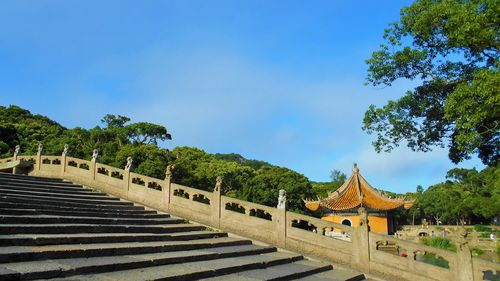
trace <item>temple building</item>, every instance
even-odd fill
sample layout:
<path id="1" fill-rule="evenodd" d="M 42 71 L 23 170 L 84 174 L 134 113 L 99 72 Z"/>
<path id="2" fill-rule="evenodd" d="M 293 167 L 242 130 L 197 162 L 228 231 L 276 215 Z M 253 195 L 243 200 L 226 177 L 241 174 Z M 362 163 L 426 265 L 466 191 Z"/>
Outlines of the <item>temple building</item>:
<path id="1" fill-rule="evenodd" d="M 341 224 L 357 227 L 360 221 L 357 211 L 358 207 L 364 207 L 368 213 L 368 226 L 372 232 L 387 234 L 393 234 L 396 230 L 396 223 L 393 217 L 393 211 L 400 209 L 410 209 L 413 205 L 413 201 L 406 201 L 402 198 L 393 199 L 372 187 L 359 173 L 359 170 L 355 164 L 352 174 L 341 187 L 326 198 L 313 201 L 305 201 L 306 207 L 312 211 L 322 210 L 324 215 L 321 219 Z"/>

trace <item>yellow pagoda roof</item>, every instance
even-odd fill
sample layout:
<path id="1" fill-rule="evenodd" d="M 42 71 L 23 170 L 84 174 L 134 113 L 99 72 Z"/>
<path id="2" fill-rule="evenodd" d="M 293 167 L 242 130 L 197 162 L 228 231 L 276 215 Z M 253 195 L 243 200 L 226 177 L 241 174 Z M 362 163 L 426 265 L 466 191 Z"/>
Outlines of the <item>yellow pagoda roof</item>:
<path id="1" fill-rule="evenodd" d="M 316 211 L 321 207 L 337 211 L 353 209 L 363 206 L 372 209 L 384 211 L 391 210 L 401 207 L 405 209 L 410 209 L 413 205 L 413 201 L 406 201 L 402 198 L 394 199 L 387 196 L 374 188 L 359 174 L 359 170 L 356 164 L 351 175 L 347 180 L 339 189 L 332 193 L 326 198 L 313 201 L 305 201 L 305 204 L 308 209 L 312 211 Z"/>

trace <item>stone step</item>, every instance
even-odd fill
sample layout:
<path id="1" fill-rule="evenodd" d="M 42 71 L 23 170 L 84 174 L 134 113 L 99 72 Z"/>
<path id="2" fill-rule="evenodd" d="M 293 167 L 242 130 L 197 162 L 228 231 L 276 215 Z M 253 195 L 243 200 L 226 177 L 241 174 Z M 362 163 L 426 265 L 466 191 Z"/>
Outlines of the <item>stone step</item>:
<path id="1" fill-rule="evenodd" d="M 33 187 L 22 185 L 17 185 L 5 184 L 0 182 L 0 187 L 3 188 L 11 190 L 37 191 L 38 192 L 47 192 L 61 194 L 87 195 L 94 196 L 108 196 L 109 198 L 109 195 L 105 193 L 94 191 L 94 190 L 82 187 L 77 187 L 79 188 L 69 190 L 65 189 L 48 187 Z"/>
<path id="2" fill-rule="evenodd" d="M 41 184 L 28 184 L 13 182 L 4 182 L 0 181 L 0 185 L 9 187 L 9 189 L 16 189 L 29 188 L 35 190 L 47 190 L 65 192 L 72 194 L 77 193 L 92 193 L 99 194 L 99 192 L 97 192 L 92 189 L 86 187 L 80 186 L 74 186 L 70 185 L 62 187 L 60 186 L 49 186 Z"/>
<path id="3" fill-rule="evenodd" d="M 153 225 L 155 226 L 145 225 L 138 226 L 136 225 L 115 225 L 71 224 L 34 225 L 26 224 L 2 224 L 0 227 L 0 235 L 15 234 L 65 234 L 88 233 L 166 233 L 205 230 L 205 227 L 191 224 Z"/>
<path id="4" fill-rule="evenodd" d="M 70 182 L 60 181 L 48 181 L 32 180 L 27 178 L 9 177 L 0 176 L 0 182 L 4 184 L 8 183 L 9 184 L 13 184 L 31 186 L 39 186 L 52 187 L 56 188 L 58 187 L 72 189 L 70 188 L 76 189 L 74 188 L 82 187 L 82 185 L 75 184 Z"/>
<path id="5" fill-rule="evenodd" d="M 74 207 L 83 209 L 106 210 L 115 210 L 119 211 L 126 210 L 144 210 L 144 207 L 140 206 L 135 206 L 128 202 L 116 202 L 113 204 L 105 202 L 98 202 L 101 204 L 89 202 L 91 200 L 82 200 L 80 204 L 80 202 L 66 202 L 63 200 L 54 200 L 48 197 L 42 198 L 35 198 L 27 196 L 23 196 L 15 195 L 17 196 L 7 195 L 0 195 L 0 201 L 2 202 L 31 204 L 43 204 L 51 206 L 55 206 Z"/>
<path id="6" fill-rule="evenodd" d="M 293 280 L 321 272 L 330 271 L 333 267 L 329 264 L 315 262 L 308 260 L 299 260 L 290 263 L 277 265 L 268 267 L 264 270 L 258 269 L 245 270 L 240 272 L 227 275 L 204 279 L 201 280 L 211 281 L 222 280 Z"/>
<path id="7" fill-rule="evenodd" d="M 8 187 L 0 186 L 0 194 L 13 195 L 36 196 L 41 196 L 55 198 L 86 199 L 104 201 L 120 201 L 120 199 L 115 197 L 98 195 L 88 194 L 71 194 L 67 193 L 63 194 L 59 193 L 55 193 L 48 191 L 43 191 L 23 190 L 11 189 Z"/>
<path id="8" fill-rule="evenodd" d="M 349 269 L 343 268 L 338 268 L 334 267 L 334 269 L 330 271 L 326 271 L 305 277 L 297 279 L 297 280 L 310 281 L 361 281 L 366 280 L 364 274 Z"/>
<path id="9" fill-rule="evenodd" d="M 179 251 L 159 253 L 129 255 L 114 257 L 101 257 L 79 258 L 60 260 L 48 260 L 33 262 L 22 262 L 5 264 L 3 267 L 11 272 L 3 275 L 0 270 L 0 279 L 5 278 L 7 274 L 16 274 L 17 280 L 34 280 L 42 278 L 62 278 L 82 274 L 97 273 L 124 270 L 139 269 L 156 266 L 189 262 L 202 261 L 262 254 L 276 251 L 275 247 L 266 247 L 251 245 L 244 245 L 240 246 L 232 246 L 186 251 Z M 86 276 L 82 276 L 84 280 Z"/>
<path id="10" fill-rule="evenodd" d="M 227 233 L 210 231 L 190 231 L 188 232 L 183 232 L 164 234 L 138 233 L 106 233 L 72 234 L 37 234 L 39 235 L 27 234 L 0 235 L 0 246 L 39 246 L 46 245 L 69 244 L 82 244 L 105 243 L 139 242 L 168 241 L 184 241 L 200 239 L 204 239 L 222 237 L 227 237 Z"/>
<path id="11" fill-rule="evenodd" d="M 110 225 L 151 225 L 174 224 L 184 223 L 184 219 L 172 218 L 157 219 L 153 218 L 147 219 L 123 218 L 104 218 L 82 217 L 72 216 L 68 217 L 40 215 L 30 216 L 18 216 L 0 215 L 0 224 L 42 224 L 46 225 L 51 224 L 87 224 Z"/>
<path id="12" fill-rule="evenodd" d="M 157 212 L 153 210 L 146 210 L 140 206 L 126 206 L 118 208 L 101 207 L 95 206 L 91 208 L 85 205 L 83 206 L 78 205 L 76 206 L 64 206 L 54 205 L 49 202 L 39 202 L 39 200 L 33 200 L 29 202 L 26 202 L 22 199 L 18 200 L 14 198 L 10 198 L 8 202 L 0 200 L 0 208 L 9 209 L 24 209 L 33 208 L 47 210 L 64 211 L 73 212 L 77 212 L 84 211 L 82 212 L 103 213 L 115 213 L 127 215 L 130 214 L 136 214 L 140 215 L 149 214 L 157 214 Z"/>
<path id="13" fill-rule="evenodd" d="M 87 233 L 122 233 L 126 232 L 131 233 L 164 233 L 181 232 L 199 230 L 204 230 L 206 227 L 190 224 L 178 224 L 156 225 L 106 225 L 84 224 L 58 224 L 42 225 L 20 224 L 2 224 L 0 227 L 0 235 L 5 234 L 64 234 Z"/>
<path id="14" fill-rule="evenodd" d="M 36 181 L 45 181 L 60 182 L 64 182 L 63 180 L 55 178 L 44 177 L 36 176 L 31 176 L 18 174 L 14 175 L 10 173 L 8 173 L 0 172 L 0 179 L 5 178 L 23 179 L 27 180 Z"/>
<path id="15" fill-rule="evenodd" d="M 0 197 L 5 197 L 21 198 L 34 199 L 42 201 L 42 200 L 47 201 L 51 201 L 55 203 L 59 202 L 68 203 L 77 203 L 90 205 L 92 204 L 96 205 L 119 206 L 131 206 L 134 204 L 131 202 L 113 200 L 89 199 L 69 197 L 54 197 L 48 194 L 46 195 L 35 195 L 29 194 L 31 195 L 19 194 L 11 194 L 0 190 Z"/>
<path id="16" fill-rule="evenodd" d="M 171 216 L 168 214 L 148 213 L 143 214 L 139 213 L 122 213 L 114 212 L 90 211 L 78 209 L 66 210 L 57 210 L 45 209 L 41 208 L 31 209 L 22 209 L 22 206 L 17 206 L 20 208 L 4 208 L 0 207 L 0 215 L 47 215 L 67 217 L 67 216 L 90 217 L 120 218 L 152 219 L 164 218 L 168 218 Z M 31 207 L 30 205 L 25 207 Z"/>
<path id="17" fill-rule="evenodd" d="M 257 255 L 242 256 L 214 259 L 204 261 L 184 262 L 181 264 L 171 264 L 142 268 L 139 270 L 125 270 L 72 277 L 61 279 L 54 279 L 54 281 L 66 280 L 70 281 L 83 280 L 103 281 L 116 280 L 138 281 L 149 280 L 198 280 L 203 278 L 218 277 L 250 269 L 264 269 L 268 267 L 288 263 L 302 259 L 302 256 L 293 254 L 286 254 L 279 252 L 273 252 Z"/>
<path id="18" fill-rule="evenodd" d="M 158 253 L 174 251 L 183 251 L 203 249 L 219 247 L 245 245 L 251 245 L 251 241 L 247 240 L 225 237 L 214 238 L 184 241 L 139 242 L 113 243 L 81 244 L 65 244 L 41 246 L 14 246 L 0 247 L 0 263 L 6 263 L 30 261 L 53 259 L 64 259 L 94 257 L 113 256 L 118 256 L 135 254 Z"/>

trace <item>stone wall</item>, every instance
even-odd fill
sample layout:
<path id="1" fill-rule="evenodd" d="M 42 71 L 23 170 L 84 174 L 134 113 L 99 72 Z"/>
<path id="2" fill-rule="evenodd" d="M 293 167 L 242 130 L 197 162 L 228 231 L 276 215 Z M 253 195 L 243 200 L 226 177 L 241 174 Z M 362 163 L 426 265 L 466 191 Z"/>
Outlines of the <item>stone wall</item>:
<path id="1" fill-rule="evenodd" d="M 450 252 L 380 234 L 372 233 L 368 230 L 368 216 L 362 207 L 359 211 L 361 219 L 360 226 L 355 228 L 287 211 L 283 195 L 278 209 L 223 196 L 220 190 L 220 182 L 214 187 L 214 193 L 176 184 L 171 181 L 171 167 L 167 168 L 165 180 L 156 179 L 131 172 L 129 168 L 121 169 L 98 163 L 95 156 L 91 161 L 68 157 L 64 152 L 62 156 L 45 156 L 40 153 L 33 156 L 16 156 L 0 160 L 0 164 L 17 160 L 32 161 L 34 167 L 27 173 L 31 175 L 58 178 L 85 185 L 104 192 L 225 231 L 262 241 L 283 248 L 347 265 L 366 273 L 373 273 L 395 280 L 488 280 L 483 278 L 500 272 L 499 264 L 487 262 L 471 257 L 470 251 L 465 242 L 461 244 L 457 253 Z M 444 268 L 422 261 L 419 257 L 430 253 L 446 262 L 449 268 Z M 333 229 L 342 230 L 342 235 L 331 235 Z"/>

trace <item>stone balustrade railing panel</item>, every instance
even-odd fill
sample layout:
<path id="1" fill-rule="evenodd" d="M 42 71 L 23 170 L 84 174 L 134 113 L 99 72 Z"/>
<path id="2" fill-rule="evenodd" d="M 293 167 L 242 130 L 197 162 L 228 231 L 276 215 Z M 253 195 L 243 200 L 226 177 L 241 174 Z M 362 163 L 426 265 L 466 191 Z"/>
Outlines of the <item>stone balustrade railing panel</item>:
<path id="1" fill-rule="evenodd" d="M 221 228 L 226 229 L 231 232 L 239 233 L 242 235 L 269 243 L 274 245 L 278 244 L 277 227 L 278 227 L 276 222 L 278 209 L 233 198 L 224 196 L 221 196 L 220 205 L 221 205 L 220 216 L 220 222 Z"/>
<path id="2" fill-rule="evenodd" d="M 414 280 L 452 280 L 456 279 L 455 273 L 457 268 L 457 255 L 456 253 L 418 243 L 397 239 L 393 237 L 374 233 L 370 233 L 370 261 L 372 270 L 382 273 L 387 271 L 392 268 L 399 274 L 399 270 L 404 271 L 406 278 Z M 436 258 L 443 259 L 443 263 L 447 264 L 448 268 L 439 267 L 439 266 L 427 263 L 418 258 L 428 253 L 434 254 Z"/>
<path id="3" fill-rule="evenodd" d="M 170 198 L 169 211 L 179 216 L 205 224 L 211 225 L 213 218 L 212 210 L 215 205 L 214 194 L 209 192 L 173 183 L 171 183 L 170 189 Z"/>
<path id="4" fill-rule="evenodd" d="M 0 159 L 0 163 L 5 163 L 9 162 L 13 160 L 13 157 L 10 157 L 6 158 Z"/>
<path id="5" fill-rule="evenodd" d="M 349 226 L 343 225 L 312 217 L 291 212 L 287 212 L 286 217 L 286 244 L 288 248 L 310 255 L 321 257 L 335 262 L 350 265 L 353 261 L 353 242 L 355 229 Z M 339 232 L 332 232 L 334 230 Z"/>

